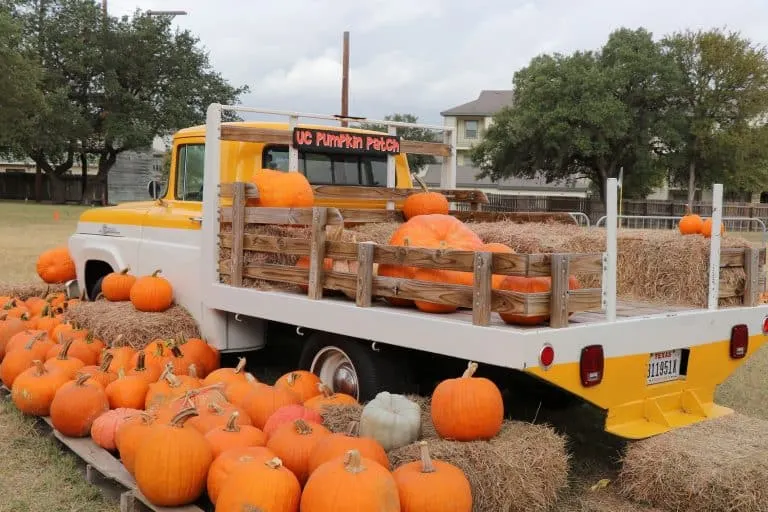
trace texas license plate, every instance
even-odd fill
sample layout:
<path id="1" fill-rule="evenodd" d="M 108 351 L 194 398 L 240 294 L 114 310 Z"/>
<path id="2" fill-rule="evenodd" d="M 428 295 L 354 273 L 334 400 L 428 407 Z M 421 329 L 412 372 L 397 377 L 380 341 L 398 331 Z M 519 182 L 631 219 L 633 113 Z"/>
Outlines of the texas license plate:
<path id="1" fill-rule="evenodd" d="M 650 358 L 647 375 L 647 384 L 656 384 L 669 381 L 676 380 L 680 377 L 680 366 L 682 358 L 682 349 L 653 353 Z"/>

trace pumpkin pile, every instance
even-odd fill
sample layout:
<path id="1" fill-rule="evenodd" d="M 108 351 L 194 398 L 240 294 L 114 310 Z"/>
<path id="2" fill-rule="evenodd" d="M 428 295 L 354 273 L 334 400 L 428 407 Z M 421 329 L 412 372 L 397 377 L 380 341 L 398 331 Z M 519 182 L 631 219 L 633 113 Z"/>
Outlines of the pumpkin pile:
<path id="1" fill-rule="evenodd" d="M 703 219 L 698 215 L 692 213 L 690 205 L 686 205 L 686 213 L 680 220 L 678 226 L 679 230 L 682 235 L 692 235 L 701 234 L 706 238 L 710 238 L 712 233 L 712 218 Z M 721 235 L 725 233 L 724 223 L 721 222 L 720 229 Z"/>

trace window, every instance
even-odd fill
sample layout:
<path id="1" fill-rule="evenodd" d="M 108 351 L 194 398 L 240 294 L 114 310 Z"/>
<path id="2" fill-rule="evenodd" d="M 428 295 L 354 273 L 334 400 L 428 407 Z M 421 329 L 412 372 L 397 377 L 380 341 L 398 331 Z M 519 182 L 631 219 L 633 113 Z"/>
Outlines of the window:
<path id="1" fill-rule="evenodd" d="M 464 123 L 465 138 L 470 139 L 474 139 L 478 138 L 478 120 L 466 120 Z"/>
<path id="2" fill-rule="evenodd" d="M 189 144 L 180 146 L 177 154 L 176 191 L 176 199 L 190 201 L 202 201 L 203 197 L 204 169 L 204 152 L 205 148 L 204 144 Z"/>
<path id="3" fill-rule="evenodd" d="M 386 187 L 387 163 L 386 157 L 378 157 L 310 152 L 299 151 L 299 171 L 306 176 L 311 184 L 366 186 Z M 272 146 L 265 148 L 263 155 L 263 164 L 264 168 L 288 171 L 288 146 Z"/>

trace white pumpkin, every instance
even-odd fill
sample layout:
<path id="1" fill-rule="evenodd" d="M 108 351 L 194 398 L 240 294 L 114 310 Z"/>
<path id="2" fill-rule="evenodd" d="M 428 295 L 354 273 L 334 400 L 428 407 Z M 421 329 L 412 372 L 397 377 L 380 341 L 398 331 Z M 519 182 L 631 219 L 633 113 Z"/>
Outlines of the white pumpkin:
<path id="1" fill-rule="evenodd" d="M 363 437 L 370 437 L 376 440 L 388 451 L 410 444 L 418 440 L 421 427 L 421 410 L 419 405 L 402 395 L 380 392 L 375 398 L 366 404 L 362 412 L 359 427 L 359 435 Z"/>

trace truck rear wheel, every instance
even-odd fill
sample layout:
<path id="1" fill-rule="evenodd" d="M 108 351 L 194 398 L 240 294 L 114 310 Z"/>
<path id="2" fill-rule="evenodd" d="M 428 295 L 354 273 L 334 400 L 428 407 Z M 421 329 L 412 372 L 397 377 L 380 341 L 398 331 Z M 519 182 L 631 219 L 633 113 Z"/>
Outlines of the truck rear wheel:
<path id="1" fill-rule="evenodd" d="M 411 375 L 410 367 L 404 359 L 399 357 L 386 346 L 379 344 L 375 349 L 370 342 L 327 333 L 314 333 L 309 338 L 303 348 L 299 363 L 301 369 L 311 371 L 320 377 L 321 381 L 334 391 L 351 395 L 362 403 L 371 399 L 379 392 L 386 391 L 397 393 L 406 393 L 410 391 Z"/>

